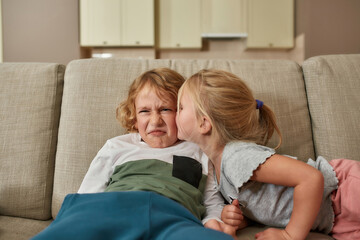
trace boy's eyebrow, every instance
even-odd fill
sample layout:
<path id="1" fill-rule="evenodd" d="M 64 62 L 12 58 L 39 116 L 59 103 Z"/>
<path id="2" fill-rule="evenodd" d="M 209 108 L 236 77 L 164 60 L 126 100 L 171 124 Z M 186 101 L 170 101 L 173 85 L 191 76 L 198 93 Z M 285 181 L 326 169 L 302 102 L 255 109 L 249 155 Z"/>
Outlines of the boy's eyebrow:
<path id="1" fill-rule="evenodd" d="M 163 104 L 159 107 L 163 107 L 170 108 L 171 106 L 175 106 L 177 104 L 166 103 L 168 104 Z"/>
<path id="2" fill-rule="evenodd" d="M 141 107 L 136 107 L 135 110 L 137 112 L 144 111 L 144 110 L 148 111 L 151 109 L 149 107 L 145 106 L 139 106 Z"/>
<path id="3" fill-rule="evenodd" d="M 166 108 L 169 109 L 176 109 L 177 107 L 175 104 L 173 107 L 173 105 L 169 103 L 167 104 L 162 104 L 158 106 L 155 107 L 158 109 Z M 144 105 L 142 106 L 136 107 L 137 111 L 139 109 L 149 109 L 153 108 L 146 105 Z"/>

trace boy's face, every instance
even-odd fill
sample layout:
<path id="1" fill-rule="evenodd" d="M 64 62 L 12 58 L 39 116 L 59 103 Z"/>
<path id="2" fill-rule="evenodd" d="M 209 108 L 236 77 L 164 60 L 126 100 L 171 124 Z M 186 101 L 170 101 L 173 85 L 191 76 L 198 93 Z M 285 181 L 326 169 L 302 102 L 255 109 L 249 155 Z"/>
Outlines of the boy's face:
<path id="1" fill-rule="evenodd" d="M 172 145 L 177 142 L 177 130 L 175 118 L 176 118 L 176 102 L 171 100 L 170 96 L 167 98 L 159 98 L 155 90 L 150 87 L 151 86 L 146 85 L 139 93 L 135 100 L 136 118 L 136 122 L 135 126 L 138 130 L 142 138 L 150 147 L 159 148 L 163 148 L 168 147 Z"/>
<path id="2" fill-rule="evenodd" d="M 183 93 L 180 99 L 178 112 L 177 114 L 176 121 L 178 129 L 178 138 L 182 140 L 184 140 L 191 141 L 196 143 L 196 135 L 198 131 L 197 127 L 198 123 L 196 116 L 194 105 L 185 88 L 184 87 L 183 92 Z"/>

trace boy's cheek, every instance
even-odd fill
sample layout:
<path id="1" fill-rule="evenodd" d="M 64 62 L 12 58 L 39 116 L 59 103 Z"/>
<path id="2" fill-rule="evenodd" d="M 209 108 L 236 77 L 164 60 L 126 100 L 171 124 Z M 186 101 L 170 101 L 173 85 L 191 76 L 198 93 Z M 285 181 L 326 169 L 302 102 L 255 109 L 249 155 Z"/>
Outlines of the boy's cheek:
<path id="1" fill-rule="evenodd" d="M 175 120 L 177 127 L 179 127 L 179 114 L 177 111 L 176 115 Z"/>

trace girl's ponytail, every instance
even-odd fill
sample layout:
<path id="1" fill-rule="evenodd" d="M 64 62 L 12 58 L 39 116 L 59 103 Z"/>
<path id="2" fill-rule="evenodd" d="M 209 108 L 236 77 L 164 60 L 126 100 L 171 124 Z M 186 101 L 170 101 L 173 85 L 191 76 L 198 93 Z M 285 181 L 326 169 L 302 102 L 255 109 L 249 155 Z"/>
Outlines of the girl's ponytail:
<path id="1" fill-rule="evenodd" d="M 275 149 L 279 148 L 282 142 L 282 136 L 276 122 L 275 115 L 271 109 L 266 105 L 261 103 L 261 107 L 257 107 L 259 110 L 259 122 L 260 128 L 262 131 L 262 145 L 266 145 L 271 138 L 274 132 L 274 130 L 276 131 L 279 137 L 279 142 Z M 259 103 L 257 99 L 257 106 L 259 106 Z"/>

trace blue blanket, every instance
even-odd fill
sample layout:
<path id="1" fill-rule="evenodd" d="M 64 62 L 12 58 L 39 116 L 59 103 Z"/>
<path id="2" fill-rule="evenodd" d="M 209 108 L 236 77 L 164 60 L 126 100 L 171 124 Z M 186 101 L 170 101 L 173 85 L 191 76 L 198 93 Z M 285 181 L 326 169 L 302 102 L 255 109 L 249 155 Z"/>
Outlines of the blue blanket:
<path id="1" fill-rule="evenodd" d="M 99 239 L 103 240 L 112 239 L 183 239 L 232 239 L 230 236 L 219 232 L 204 228 L 201 222 L 184 207 L 178 203 L 172 200 L 155 193 L 138 191 L 140 192 L 109 192 L 90 194 L 71 194 L 67 195 L 59 212 L 55 220 L 44 230 L 31 239 L 35 240 L 52 239 L 74 239 L 85 240 Z"/>

